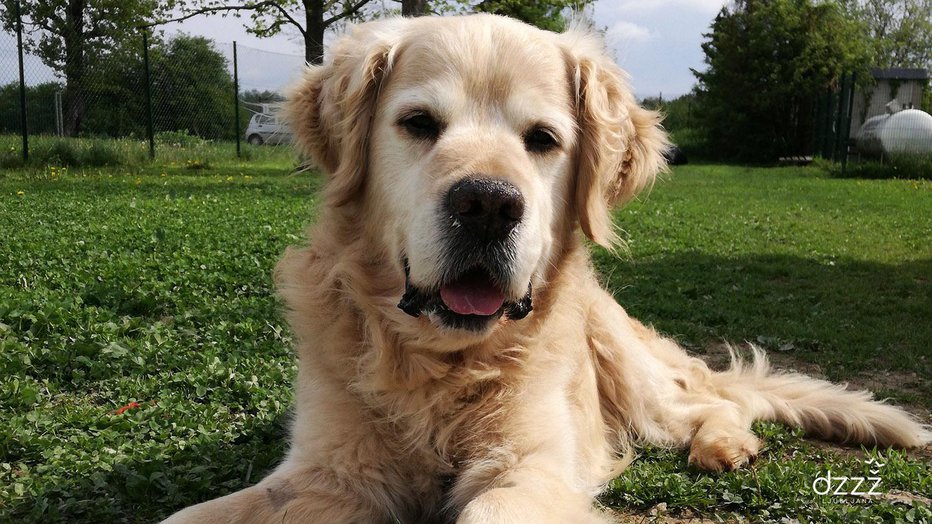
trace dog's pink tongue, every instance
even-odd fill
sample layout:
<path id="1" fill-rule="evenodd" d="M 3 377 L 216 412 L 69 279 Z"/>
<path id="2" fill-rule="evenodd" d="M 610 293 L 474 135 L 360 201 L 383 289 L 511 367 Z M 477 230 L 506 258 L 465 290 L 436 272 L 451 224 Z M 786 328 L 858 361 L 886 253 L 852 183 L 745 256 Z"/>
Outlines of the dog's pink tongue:
<path id="1" fill-rule="evenodd" d="M 443 302 L 453 312 L 463 315 L 474 315 L 489 316 L 497 312 L 503 305 L 505 298 L 502 292 L 487 278 L 478 276 L 462 278 L 441 288 L 440 295 Z"/>

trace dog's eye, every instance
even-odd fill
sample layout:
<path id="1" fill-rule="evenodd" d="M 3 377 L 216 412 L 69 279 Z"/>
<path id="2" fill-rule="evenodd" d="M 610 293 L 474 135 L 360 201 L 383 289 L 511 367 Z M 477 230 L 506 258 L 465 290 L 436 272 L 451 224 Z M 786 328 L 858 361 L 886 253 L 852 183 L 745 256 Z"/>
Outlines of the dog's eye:
<path id="1" fill-rule="evenodd" d="M 540 127 L 534 127 L 525 134 L 524 139 L 525 146 L 528 151 L 536 153 L 546 153 L 560 146 L 552 131 L 546 128 Z"/>
<path id="2" fill-rule="evenodd" d="M 434 141 L 439 137 L 442 131 L 442 124 L 428 113 L 424 112 L 417 112 L 404 117 L 399 121 L 399 125 L 412 136 L 419 139 Z"/>

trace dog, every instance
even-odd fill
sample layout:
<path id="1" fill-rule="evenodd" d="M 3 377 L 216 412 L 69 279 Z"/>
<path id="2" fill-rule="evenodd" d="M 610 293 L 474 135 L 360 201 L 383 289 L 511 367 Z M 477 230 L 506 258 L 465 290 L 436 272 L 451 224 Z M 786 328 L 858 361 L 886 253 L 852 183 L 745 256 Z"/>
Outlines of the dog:
<path id="1" fill-rule="evenodd" d="M 710 471 L 734 470 L 757 457 L 761 443 L 750 430 L 753 420 L 779 421 L 826 440 L 910 448 L 930 441 L 930 431 L 902 410 L 870 399 L 870 395 L 797 374 L 772 372 L 760 350 L 752 360 L 735 359 L 728 371 L 715 372 L 674 343 L 631 317 L 597 282 L 584 239 L 609 248 L 619 245 L 609 211 L 646 189 L 663 169 L 668 142 L 657 113 L 638 107 L 622 73 L 594 32 L 579 27 L 557 35 L 494 14 L 444 18 L 391 19 L 357 25 L 333 43 L 327 63 L 310 67 L 289 97 L 286 109 L 298 148 L 327 174 L 323 203 L 307 247 L 289 248 L 275 269 L 275 279 L 297 342 L 298 369 L 290 449 L 280 466 L 255 486 L 185 509 L 166 522 L 554 523 L 603 522 L 607 517 L 593 508 L 593 497 L 630 462 L 633 445 L 646 444 L 689 449 L 689 463 Z"/>

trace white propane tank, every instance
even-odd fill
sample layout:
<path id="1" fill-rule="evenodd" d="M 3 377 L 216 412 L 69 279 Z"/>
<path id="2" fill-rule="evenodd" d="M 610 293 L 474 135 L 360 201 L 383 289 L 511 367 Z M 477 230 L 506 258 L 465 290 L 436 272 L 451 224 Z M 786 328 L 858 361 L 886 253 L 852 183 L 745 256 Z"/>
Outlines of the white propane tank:
<path id="1" fill-rule="evenodd" d="M 859 150 L 867 154 L 875 155 L 906 154 L 932 154 L 932 115 L 916 109 L 906 109 L 895 113 L 875 116 L 866 120 L 860 129 L 857 136 L 857 145 Z"/>

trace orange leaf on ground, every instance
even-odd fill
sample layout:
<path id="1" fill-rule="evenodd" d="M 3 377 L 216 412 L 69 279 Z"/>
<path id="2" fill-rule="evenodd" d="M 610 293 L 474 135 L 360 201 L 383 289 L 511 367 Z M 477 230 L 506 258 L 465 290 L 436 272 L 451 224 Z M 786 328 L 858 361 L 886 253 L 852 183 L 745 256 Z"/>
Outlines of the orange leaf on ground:
<path id="1" fill-rule="evenodd" d="M 141 405 L 137 402 L 131 402 L 116 410 L 115 413 L 117 415 L 123 414 L 125 412 L 131 409 L 137 408 Z"/>

